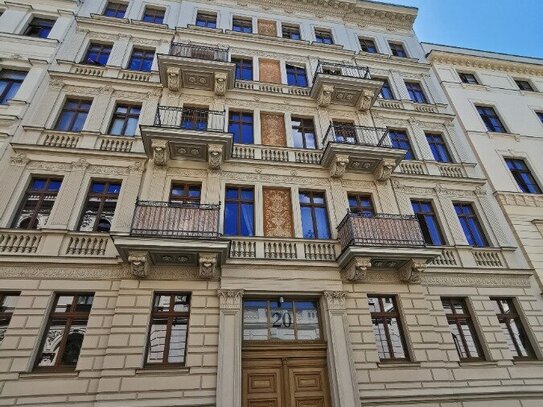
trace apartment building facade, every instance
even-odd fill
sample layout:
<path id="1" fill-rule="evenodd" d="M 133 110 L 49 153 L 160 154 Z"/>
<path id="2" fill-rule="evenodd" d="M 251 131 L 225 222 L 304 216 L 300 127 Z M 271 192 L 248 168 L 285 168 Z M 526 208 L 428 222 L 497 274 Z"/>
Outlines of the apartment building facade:
<path id="1" fill-rule="evenodd" d="M 543 324 L 538 284 L 489 185 L 456 115 L 412 29 L 417 9 L 363 1 L 127 1 L 51 1 L 45 2 L 0 2 L 0 26 L 10 40 L 0 43 L 2 86 L 15 90 L 2 93 L 3 158 L 0 163 L 0 370 L 0 404 L 103 406 L 446 406 L 537 406 L 543 399 Z M 34 73 L 35 55 L 51 42 L 51 50 Z"/>

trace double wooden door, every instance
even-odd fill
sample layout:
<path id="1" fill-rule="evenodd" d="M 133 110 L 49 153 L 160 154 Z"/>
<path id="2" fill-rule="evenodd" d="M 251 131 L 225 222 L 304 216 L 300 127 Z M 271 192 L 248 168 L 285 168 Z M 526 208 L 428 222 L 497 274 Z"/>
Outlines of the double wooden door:
<path id="1" fill-rule="evenodd" d="M 330 407 L 330 399 L 326 357 L 326 349 L 319 346 L 309 348 L 269 349 L 268 348 L 243 350 L 243 407 Z"/>

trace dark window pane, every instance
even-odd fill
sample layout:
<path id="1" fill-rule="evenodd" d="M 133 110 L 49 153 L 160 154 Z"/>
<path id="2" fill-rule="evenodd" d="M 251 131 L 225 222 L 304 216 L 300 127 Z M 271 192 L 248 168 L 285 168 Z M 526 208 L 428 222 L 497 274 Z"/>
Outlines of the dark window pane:
<path id="1" fill-rule="evenodd" d="M 200 27 L 215 28 L 216 28 L 216 18 L 217 18 L 216 14 L 203 12 L 198 12 L 197 15 L 195 25 Z"/>
<path id="2" fill-rule="evenodd" d="M 494 108 L 486 106 L 476 106 L 478 112 L 486 127 L 488 131 L 495 132 L 506 132 L 506 131 Z"/>
<path id="3" fill-rule="evenodd" d="M 447 163 L 452 161 L 446 144 L 441 134 L 436 134 L 426 133 L 426 137 L 435 160 L 439 162 L 443 162 Z"/>
<path id="4" fill-rule="evenodd" d="M 525 160 L 520 159 L 506 158 L 505 160 L 508 167 L 522 192 L 526 193 L 541 194 L 542 191 L 531 172 L 524 161 Z"/>
<path id="5" fill-rule="evenodd" d="M 161 24 L 163 23 L 165 12 L 165 10 L 150 7 L 146 7 L 144 13 L 142 20 L 142 21 L 150 23 Z"/>
<path id="6" fill-rule="evenodd" d="M 234 17 L 233 19 L 232 30 L 238 32 L 248 33 L 252 33 L 253 32 L 252 27 L 252 20 L 248 18 Z"/>
<path id="7" fill-rule="evenodd" d="M 380 91 L 379 96 L 379 97 L 383 99 L 392 100 L 394 99 L 394 95 L 390 86 L 390 84 L 388 80 L 387 79 L 383 79 L 383 84 Z"/>
<path id="8" fill-rule="evenodd" d="M 332 35 L 331 31 L 323 29 L 315 29 L 315 42 L 325 44 L 334 44 L 333 36 Z"/>
<path id="9" fill-rule="evenodd" d="M 107 232 L 110 230 L 117 203 L 118 196 L 121 188 L 120 183 L 107 181 L 103 182 L 93 181 L 89 191 L 82 216 L 79 225 L 79 231 L 90 231 Z"/>
<path id="10" fill-rule="evenodd" d="M 479 223 L 478 219 L 471 204 L 469 203 L 455 203 L 454 207 L 458 217 L 467 240 L 470 245 L 476 247 L 484 247 L 488 246 L 486 238 Z"/>
<path id="11" fill-rule="evenodd" d="M 424 93 L 420 84 L 421 83 L 413 82 L 405 82 L 410 98 L 413 102 L 418 103 L 428 103 L 427 99 Z"/>
<path id="12" fill-rule="evenodd" d="M 302 230 L 304 238 L 313 239 L 329 239 L 330 235 L 329 222 L 325 197 L 323 193 L 319 192 L 307 191 L 305 192 L 300 192 L 300 205 L 302 226 Z"/>
<path id="13" fill-rule="evenodd" d="M 254 236 L 254 192 L 252 188 L 230 187 L 226 189 L 225 197 L 226 197 L 224 225 L 225 235 L 236 236 Z"/>
<path id="14" fill-rule="evenodd" d="M 111 52 L 112 46 L 111 44 L 91 43 L 88 49 L 85 57 L 83 63 L 102 66 L 105 66 L 107 63 Z"/>
<path id="15" fill-rule="evenodd" d="M 407 57 L 407 54 L 402 44 L 396 43 L 389 43 L 389 45 L 391 49 L 392 55 L 399 57 Z"/>
<path id="16" fill-rule="evenodd" d="M 282 37 L 284 38 L 288 38 L 294 40 L 301 40 L 300 28 L 298 25 L 290 24 L 282 24 Z"/>
<path id="17" fill-rule="evenodd" d="M 431 201 L 419 201 L 413 200 L 412 205 L 414 213 L 418 220 L 426 243 L 432 245 L 443 245 L 444 241 L 443 240 L 441 231 Z"/>
<path id="18" fill-rule="evenodd" d="M 359 40 L 362 52 L 374 53 L 378 53 L 377 48 L 374 41 L 370 39 L 366 39 L 360 38 Z"/>
<path id="19" fill-rule="evenodd" d="M 119 136 L 134 136 L 137 129 L 137 125 L 139 118 L 141 110 L 141 106 L 123 105 L 117 105 L 115 109 L 109 131 L 109 134 Z"/>
<path id="20" fill-rule="evenodd" d="M 405 159 L 411 160 L 415 159 L 407 133 L 404 131 L 395 130 L 391 130 L 388 132 L 393 148 L 398 149 L 406 150 Z"/>
<path id="21" fill-rule="evenodd" d="M 109 1 L 104 11 L 103 15 L 105 16 L 119 18 L 124 18 L 127 7 L 127 4 L 123 3 L 113 2 Z"/>
<path id="22" fill-rule="evenodd" d="M 441 300 L 446 314 L 453 340 L 459 356 L 461 360 L 482 360 L 483 356 L 478 338 L 469 312 L 463 298 L 442 298 Z"/>
<path id="23" fill-rule="evenodd" d="M 45 19 L 41 18 L 33 18 L 26 30 L 24 35 L 32 37 L 43 38 L 47 38 L 56 20 Z"/>
<path id="24" fill-rule="evenodd" d="M 14 98 L 22 83 L 27 73 L 22 71 L 4 70 L 6 69 L 0 71 L 0 104 L 6 104 L 10 100 Z"/>
<path id="25" fill-rule="evenodd" d="M 54 178 L 34 178 L 31 181 L 13 223 L 13 228 L 30 229 L 42 228 L 46 224 L 50 214 L 62 181 L 62 179 Z"/>
<path id="26" fill-rule="evenodd" d="M 290 86 L 294 86 L 307 87 L 308 85 L 306 71 L 304 67 L 286 64 L 287 80 L 287 84 Z"/>

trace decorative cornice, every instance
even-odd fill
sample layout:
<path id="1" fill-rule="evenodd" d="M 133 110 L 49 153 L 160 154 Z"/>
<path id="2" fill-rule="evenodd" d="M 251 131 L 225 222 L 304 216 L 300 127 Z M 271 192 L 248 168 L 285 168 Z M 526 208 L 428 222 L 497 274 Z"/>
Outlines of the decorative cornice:
<path id="1" fill-rule="evenodd" d="M 498 201 L 503 205 L 514 206 L 537 207 L 543 208 L 543 195 L 535 194 L 516 193 L 510 192 L 496 192 L 495 195 Z"/>

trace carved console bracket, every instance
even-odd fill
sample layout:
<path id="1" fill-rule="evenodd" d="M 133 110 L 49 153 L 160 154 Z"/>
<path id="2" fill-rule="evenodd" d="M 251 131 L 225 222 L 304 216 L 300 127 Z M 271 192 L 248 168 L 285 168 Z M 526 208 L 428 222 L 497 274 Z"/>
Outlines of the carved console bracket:
<path id="1" fill-rule="evenodd" d="M 128 261 L 130 268 L 131 273 L 138 278 L 144 278 L 148 276 L 149 272 L 150 264 L 150 260 L 149 253 L 144 251 L 130 251 L 128 254 Z"/>
<path id="2" fill-rule="evenodd" d="M 166 165 L 168 160 L 168 156 L 167 141 L 165 140 L 154 140 L 151 146 L 153 153 L 153 160 L 155 165 L 162 166 Z"/>
<path id="3" fill-rule="evenodd" d="M 346 293 L 343 291 L 325 291 L 323 292 L 326 302 L 327 308 L 330 310 L 345 310 L 346 300 Z"/>
<path id="4" fill-rule="evenodd" d="M 222 72 L 218 72 L 214 74 L 214 90 L 216 95 L 219 96 L 224 96 L 226 92 L 227 88 L 227 79 L 228 77 L 226 73 Z"/>
<path id="5" fill-rule="evenodd" d="M 375 176 L 378 181 L 387 181 L 390 177 L 393 171 L 396 166 L 396 161 L 392 159 L 383 159 L 379 164 L 376 169 L 375 172 Z"/>
<path id="6" fill-rule="evenodd" d="M 179 91 L 180 85 L 181 76 L 180 73 L 180 68 L 171 67 L 167 67 L 167 85 L 169 90 L 172 91 Z"/>
<path id="7" fill-rule="evenodd" d="M 220 308 L 222 309 L 241 310 L 242 301 L 244 290 L 230 289 L 218 289 L 217 294 L 219 298 L 220 304 Z"/>
<path id="8" fill-rule="evenodd" d="M 210 144 L 208 147 L 208 164 L 209 168 L 213 170 L 217 170 L 221 167 L 223 160 L 223 148 L 221 145 L 215 144 Z"/>
<path id="9" fill-rule="evenodd" d="M 323 85 L 318 95 L 317 100 L 318 106 L 323 107 L 327 107 L 331 104 L 332 100 L 332 96 L 334 91 L 334 86 L 330 85 Z"/>
<path id="10" fill-rule="evenodd" d="M 344 175 L 346 170 L 349 163 L 349 157 L 346 155 L 337 154 L 335 157 L 330 168 L 330 176 L 334 178 L 340 178 Z"/>
<path id="11" fill-rule="evenodd" d="M 367 272 L 368 268 L 371 267 L 371 259 L 364 257 L 355 257 L 343 268 L 342 272 L 344 277 L 347 281 L 356 282 L 366 282 Z"/>
<path id="12" fill-rule="evenodd" d="M 199 267 L 198 272 L 198 277 L 204 279 L 211 279 L 219 277 L 220 273 L 220 269 L 219 262 L 217 254 L 200 254 L 199 256 L 198 263 Z"/>
<path id="13" fill-rule="evenodd" d="M 399 276 L 401 281 L 408 283 L 420 283 L 421 275 L 427 267 L 426 260 L 420 259 L 412 259 L 403 266 L 398 270 Z"/>
<path id="14" fill-rule="evenodd" d="M 358 110 L 362 111 L 366 111 L 370 109 L 375 95 L 374 91 L 370 89 L 363 89 L 362 91 L 359 99 L 357 105 Z"/>

